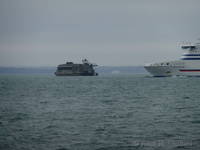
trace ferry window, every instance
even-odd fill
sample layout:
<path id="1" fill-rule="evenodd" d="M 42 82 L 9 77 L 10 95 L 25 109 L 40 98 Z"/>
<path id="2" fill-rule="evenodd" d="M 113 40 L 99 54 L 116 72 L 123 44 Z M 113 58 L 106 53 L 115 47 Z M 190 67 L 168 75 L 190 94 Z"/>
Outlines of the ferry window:
<path id="1" fill-rule="evenodd" d="M 58 70 L 72 70 L 72 67 L 59 67 Z"/>

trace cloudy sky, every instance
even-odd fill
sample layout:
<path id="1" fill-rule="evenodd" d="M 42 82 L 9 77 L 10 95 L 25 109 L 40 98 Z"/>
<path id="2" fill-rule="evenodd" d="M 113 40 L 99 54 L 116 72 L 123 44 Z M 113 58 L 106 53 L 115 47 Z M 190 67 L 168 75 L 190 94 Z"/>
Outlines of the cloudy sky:
<path id="1" fill-rule="evenodd" d="M 82 58 L 87 58 L 92 62 L 106 66 L 131 66 L 144 65 L 145 63 L 158 61 L 178 59 L 182 52 L 179 47 L 180 42 L 185 41 L 195 42 L 197 38 L 200 38 L 200 0 L 0 0 L 0 66 L 55 66 L 68 60 L 76 62 L 80 62 Z"/>

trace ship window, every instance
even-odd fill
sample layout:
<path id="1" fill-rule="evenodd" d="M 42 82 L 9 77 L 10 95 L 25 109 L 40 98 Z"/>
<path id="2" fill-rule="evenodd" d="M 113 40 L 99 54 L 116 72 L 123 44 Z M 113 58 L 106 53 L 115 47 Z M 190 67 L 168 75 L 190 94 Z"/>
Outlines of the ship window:
<path id="1" fill-rule="evenodd" d="M 72 67 L 59 67 L 58 70 L 72 70 Z"/>
<path id="2" fill-rule="evenodd" d="M 68 62 L 65 64 L 73 64 L 73 62 Z"/>

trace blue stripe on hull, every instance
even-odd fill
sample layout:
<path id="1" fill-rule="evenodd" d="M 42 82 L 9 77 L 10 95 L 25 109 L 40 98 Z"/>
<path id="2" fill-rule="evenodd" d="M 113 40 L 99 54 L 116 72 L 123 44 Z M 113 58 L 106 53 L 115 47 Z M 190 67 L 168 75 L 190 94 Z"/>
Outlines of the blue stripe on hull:
<path id="1" fill-rule="evenodd" d="M 185 56 L 200 56 L 200 54 L 184 54 L 186 55 L 182 55 Z"/>
<path id="2" fill-rule="evenodd" d="M 200 58 L 182 58 L 182 60 L 200 60 Z"/>

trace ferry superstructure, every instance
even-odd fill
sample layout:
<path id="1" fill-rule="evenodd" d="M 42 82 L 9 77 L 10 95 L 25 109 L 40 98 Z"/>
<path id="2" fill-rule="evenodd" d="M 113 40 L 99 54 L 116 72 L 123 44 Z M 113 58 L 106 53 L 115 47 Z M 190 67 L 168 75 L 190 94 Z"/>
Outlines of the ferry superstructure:
<path id="1" fill-rule="evenodd" d="M 176 76 L 200 76 L 200 43 L 198 43 L 191 45 L 192 44 L 183 45 L 181 48 L 185 51 L 181 57 L 180 60 L 170 61 L 163 62 L 157 63 L 148 64 L 144 66 L 145 69 L 154 76 L 157 77 Z"/>

